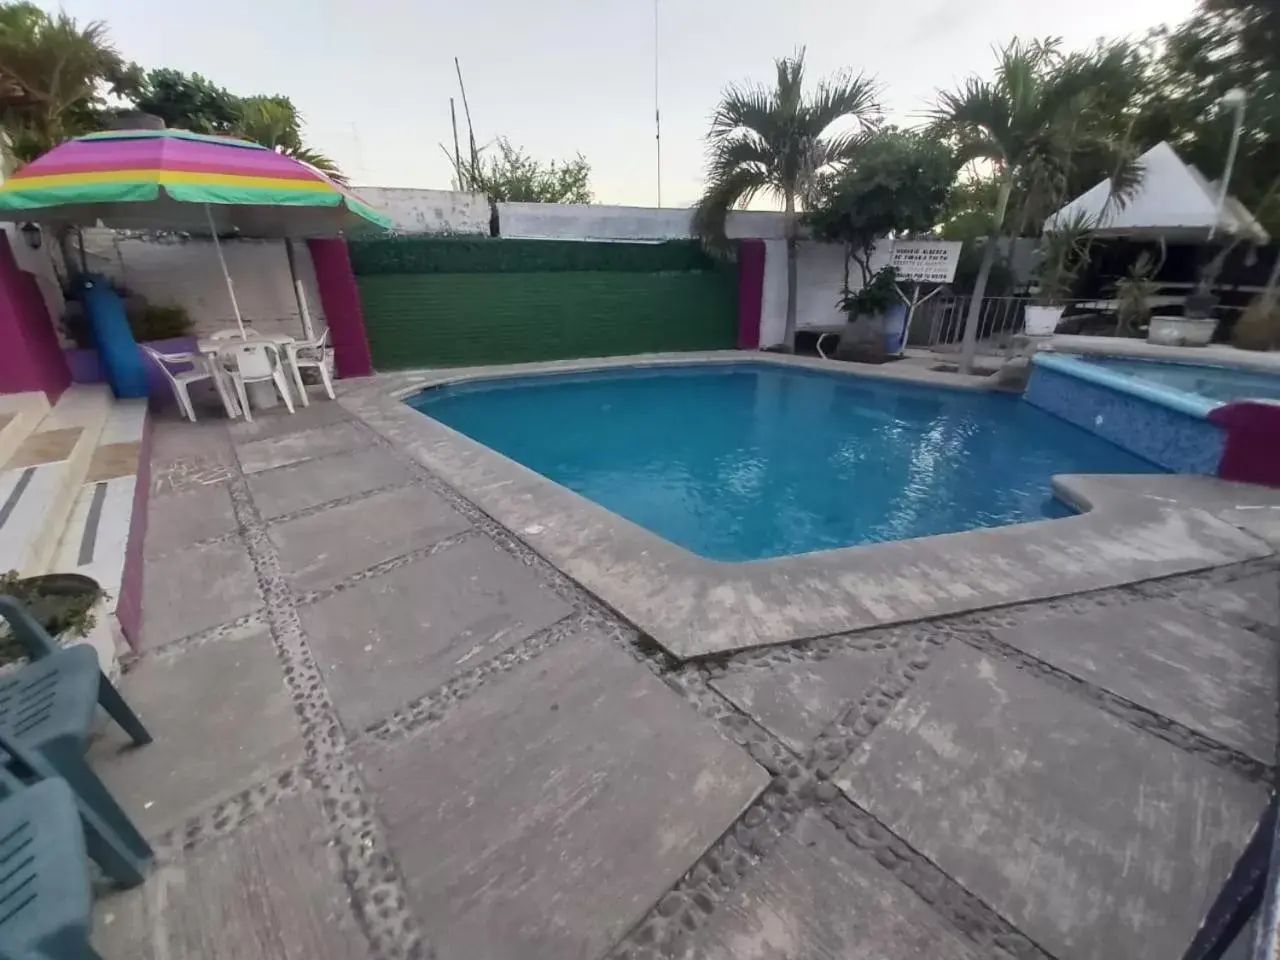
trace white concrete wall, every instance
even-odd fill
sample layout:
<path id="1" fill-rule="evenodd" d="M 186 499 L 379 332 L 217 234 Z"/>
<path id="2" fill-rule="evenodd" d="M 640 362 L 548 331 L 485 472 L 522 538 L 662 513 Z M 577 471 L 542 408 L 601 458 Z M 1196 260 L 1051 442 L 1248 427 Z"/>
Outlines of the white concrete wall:
<path id="1" fill-rule="evenodd" d="M 690 209 L 654 208 L 620 206 L 519 203 L 499 203 L 499 234 L 504 237 L 550 239 L 621 240 L 651 240 L 684 239 L 692 236 Z M 732 238 L 755 237 L 784 238 L 785 221 L 782 214 L 768 211 L 732 211 L 726 225 L 726 234 Z"/>
<path id="2" fill-rule="evenodd" d="M 186 238 L 175 235 L 143 235 L 96 229 L 85 231 L 85 249 L 89 269 L 117 280 L 131 291 L 158 305 L 179 305 L 187 309 L 197 336 L 236 325 L 231 303 L 212 239 Z M 283 240 L 229 240 L 221 242 L 243 319 L 261 332 L 281 332 L 300 337 L 303 329 L 286 256 Z M 304 241 L 294 241 L 297 265 L 316 334 L 326 328 L 313 265 Z"/>
<path id="3" fill-rule="evenodd" d="M 454 234 L 475 234 L 487 236 L 490 231 L 490 206 L 485 195 L 452 191 L 368 186 L 354 188 L 354 192 L 364 201 L 392 218 L 395 230 L 404 233 Z"/>
<path id="4" fill-rule="evenodd" d="M 797 328 L 833 328 L 843 325 L 846 316 L 835 306 L 841 297 L 844 281 L 844 253 L 842 245 L 800 241 L 797 251 Z M 782 343 L 784 336 L 787 297 L 786 274 L 786 245 L 784 240 L 765 240 L 766 254 L 762 299 L 760 345 L 764 347 Z M 885 244 L 873 251 L 870 265 L 873 273 L 889 262 L 891 245 Z M 850 264 L 850 290 L 856 291 L 862 287 L 861 272 L 856 264 Z"/>

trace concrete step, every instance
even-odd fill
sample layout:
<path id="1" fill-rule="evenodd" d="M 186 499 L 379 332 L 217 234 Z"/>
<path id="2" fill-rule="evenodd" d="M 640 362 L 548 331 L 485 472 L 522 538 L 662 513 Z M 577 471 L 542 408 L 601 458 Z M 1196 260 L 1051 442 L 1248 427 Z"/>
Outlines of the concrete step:
<path id="1" fill-rule="evenodd" d="M 47 415 L 50 409 L 47 397 L 41 391 L 15 394 L 0 395 L 0 465 L 7 464 L 19 446 Z"/>
<path id="2" fill-rule="evenodd" d="M 14 569 L 27 576 L 48 572 L 81 485 L 85 482 L 114 402 L 109 390 L 104 385 L 72 386 L 12 451 L 0 472 L 0 540 L 0 570 Z"/>

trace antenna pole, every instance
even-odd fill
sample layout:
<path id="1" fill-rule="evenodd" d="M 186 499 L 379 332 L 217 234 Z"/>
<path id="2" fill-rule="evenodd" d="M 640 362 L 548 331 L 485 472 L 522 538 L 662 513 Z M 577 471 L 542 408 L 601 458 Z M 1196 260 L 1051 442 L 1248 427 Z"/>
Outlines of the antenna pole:
<path id="1" fill-rule="evenodd" d="M 661 134 L 659 100 L 659 68 L 658 51 L 659 31 L 658 0 L 653 0 L 654 22 L 654 95 L 655 119 L 656 182 L 657 206 L 662 207 L 662 197 L 661 180 L 662 172 L 661 149 Z"/>

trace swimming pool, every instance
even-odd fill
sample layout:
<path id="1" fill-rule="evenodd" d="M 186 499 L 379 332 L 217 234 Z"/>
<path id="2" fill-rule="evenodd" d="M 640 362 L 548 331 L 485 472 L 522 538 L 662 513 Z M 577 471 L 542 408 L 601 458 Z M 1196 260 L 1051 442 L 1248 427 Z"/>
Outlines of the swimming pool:
<path id="1" fill-rule="evenodd" d="M 1160 469 L 1072 425 L 1010 397 L 761 364 L 652 367 L 469 382 L 432 388 L 407 399 L 414 408 L 697 555 L 719 561 L 745 561 L 1063 516 L 1070 512 L 1050 495 L 1050 476 L 1059 473 L 1151 473 Z"/>
<path id="2" fill-rule="evenodd" d="M 1240 399 L 1280 399 L 1280 375 L 1238 368 L 1164 361 L 1094 356 L 1083 356 L 1082 360 L 1120 375 L 1156 383 L 1170 389 L 1205 398 L 1210 401 L 1223 402 Z"/>

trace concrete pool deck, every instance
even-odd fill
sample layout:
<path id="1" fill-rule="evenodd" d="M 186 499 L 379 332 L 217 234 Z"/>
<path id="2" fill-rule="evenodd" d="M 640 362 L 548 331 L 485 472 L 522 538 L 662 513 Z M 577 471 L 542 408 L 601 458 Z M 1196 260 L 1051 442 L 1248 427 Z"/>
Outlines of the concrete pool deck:
<path id="1" fill-rule="evenodd" d="M 1280 565 L 1273 556 L 1037 603 L 1012 594 L 1006 607 L 678 663 L 421 462 L 422 450 L 390 443 L 341 404 L 315 402 L 297 415 L 267 414 L 254 424 L 156 424 L 141 657 L 129 665 L 121 685 L 157 737 L 152 746 L 127 750 L 112 729 L 91 750 L 92 763 L 156 844 L 160 862 L 142 889 L 105 894 L 97 903 L 94 945 L 106 960 L 173 958 L 635 960 L 1010 958 L 1017 960 L 1165 960 L 1180 955 L 1265 804 L 1275 765 L 1277 643 L 1280 639 Z M 1280 543 L 1279 512 L 1207 478 L 1189 478 L 1202 527 Z M 1077 481 L 1072 488 L 1097 502 L 1140 497 L 1149 477 Z"/>
<path id="2" fill-rule="evenodd" d="M 743 362 L 742 353 L 731 352 L 444 371 L 377 378 L 343 392 L 341 403 L 390 442 L 436 474 L 676 657 L 685 659 L 1111 587 L 1268 556 L 1272 547 L 1204 510 L 1198 479 L 1174 476 L 1153 477 L 1143 489 L 1097 477 L 1062 477 L 1055 481 L 1064 498 L 1087 512 L 1076 517 L 742 563 L 720 563 L 696 556 L 407 406 L 401 399 L 427 386 L 464 379 L 645 364 Z M 759 354 L 752 361 L 967 389 L 986 389 L 990 380 L 894 366 L 871 368 L 821 360 Z M 1280 511 L 1280 492 L 1240 485 L 1233 494 L 1244 505 Z"/>

